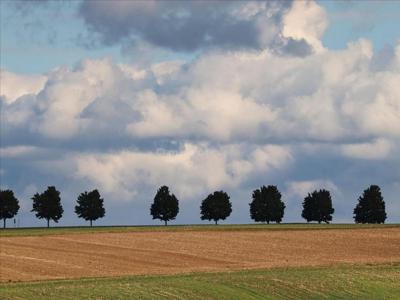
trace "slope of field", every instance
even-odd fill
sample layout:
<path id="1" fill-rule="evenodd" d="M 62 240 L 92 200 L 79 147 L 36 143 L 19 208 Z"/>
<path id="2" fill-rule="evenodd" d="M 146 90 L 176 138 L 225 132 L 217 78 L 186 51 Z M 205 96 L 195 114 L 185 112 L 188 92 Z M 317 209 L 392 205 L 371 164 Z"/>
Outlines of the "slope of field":
<path id="1" fill-rule="evenodd" d="M 0 295 L 3 300 L 21 299 L 118 299 L 220 299 L 349 299 L 400 299 L 400 265 L 390 266 L 349 266 L 292 268 L 288 269 L 284 268 L 264 270 L 257 270 L 223 273 L 211 273 L 165 276 L 143 276 L 94 279 L 48 281 L 29 283 L 22 283 L 0 284 Z"/>
<path id="2" fill-rule="evenodd" d="M 243 224 L 221 225 L 182 225 L 156 226 L 152 225 L 144 226 L 102 226 L 90 227 L 86 226 L 64 227 L 54 227 L 46 228 L 42 227 L 20 228 L 10 228 L 4 229 L 0 228 L 0 237 L 25 236 L 35 236 L 58 235 L 70 234 L 93 233 L 112 233 L 160 231 L 231 231 L 247 231 L 270 230 L 318 230 L 341 229 L 362 229 L 385 228 L 400 228 L 400 224 L 342 224 L 290 223 L 284 224 Z"/>
<path id="3" fill-rule="evenodd" d="M 168 274 L 282 267 L 315 266 L 341 264 L 356 264 L 395 263 L 400 262 L 400 228 L 374 228 L 374 229 L 293 230 L 275 231 L 271 230 L 173 231 L 149 231 L 121 233 L 90 233 L 18 237 L 0 237 L 0 281 L 21 281 L 85 277 L 158 274 Z"/>

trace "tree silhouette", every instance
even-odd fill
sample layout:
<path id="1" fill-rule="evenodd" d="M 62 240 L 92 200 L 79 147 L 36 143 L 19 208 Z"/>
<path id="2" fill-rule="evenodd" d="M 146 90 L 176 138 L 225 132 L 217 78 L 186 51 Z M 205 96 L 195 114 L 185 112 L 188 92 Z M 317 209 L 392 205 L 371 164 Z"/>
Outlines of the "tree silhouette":
<path id="1" fill-rule="evenodd" d="M 329 223 L 332 219 L 332 215 L 334 211 L 332 204 L 331 196 L 329 191 L 322 189 L 323 190 L 315 191 L 310 194 L 304 199 L 303 206 L 302 217 L 308 221 L 306 222 L 315 221 Z"/>
<path id="2" fill-rule="evenodd" d="M 209 194 L 206 199 L 203 200 L 200 207 L 201 213 L 201 220 L 213 220 L 217 226 L 219 220 L 224 220 L 231 214 L 232 210 L 232 206 L 229 200 L 230 198 L 226 192 L 220 191 L 216 191 L 212 194 Z"/>
<path id="3" fill-rule="evenodd" d="M 6 219 L 11 218 L 13 218 L 18 212 L 19 208 L 20 208 L 18 199 L 16 199 L 12 190 L 0 190 L 0 219 L 3 219 L 3 228 L 6 228 Z"/>
<path id="4" fill-rule="evenodd" d="M 90 192 L 85 191 L 78 196 L 77 203 L 75 207 L 75 212 L 79 218 L 83 218 L 87 221 L 90 221 L 90 227 L 92 227 L 92 221 L 96 220 L 105 216 L 105 210 L 103 204 L 103 200 L 100 195 L 97 189 Z"/>
<path id="5" fill-rule="evenodd" d="M 41 194 L 37 193 L 32 197 L 33 203 L 33 207 L 31 211 L 36 213 L 36 217 L 40 219 L 45 218 L 47 221 L 47 227 L 49 227 L 49 221 L 52 220 L 57 223 L 60 218 L 61 218 L 63 213 L 63 209 L 61 204 L 60 193 L 54 186 L 49 186 L 46 191 Z"/>
<path id="6" fill-rule="evenodd" d="M 358 203 L 354 209 L 354 218 L 356 223 L 384 223 L 387 216 L 385 210 L 385 203 L 382 196 L 379 186 L 375 185 L 371 185 L 370 187 L 363 191 L 363 195 L 358 198 Z"/>
<path id="7" fill-rule="evenodd" d="M 165 222 L 165 225 L 167 225 L 167 222 L 175 219 L 179 211 L 179 202 L 174 194 L 170 194 L 169 189 L 167 186 L 160 187 L 155 196 L 153 204 L 151 206 L 150 213 L 154 219 L 159 219 Z"/>
<path id="8" fill-rule="evenodd" d="M 281 194 L 276 186 L 269 185 L 268 187 L 263 186 L 259 189 L 254 190 L 252 196 L 253 200 L 250 204 L 250 216 L 254 221 L 259 222 L 274 222 L 281 223 L 284 214 L 285 204 L 281 200 Z"/>

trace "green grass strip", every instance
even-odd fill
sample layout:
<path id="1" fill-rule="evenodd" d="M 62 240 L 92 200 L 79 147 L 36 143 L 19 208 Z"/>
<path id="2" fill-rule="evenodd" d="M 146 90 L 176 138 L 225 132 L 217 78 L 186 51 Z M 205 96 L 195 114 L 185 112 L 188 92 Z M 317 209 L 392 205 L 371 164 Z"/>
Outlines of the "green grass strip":
<path id="1" fill-rule="evenodd" d="M 400 265 L 367 265 L 326 267 L 286 268 L 217 273 L 198 273 L 185 275 L 163 276 L 140 276 L 49 281 L 45 281 L 26 283 L 6 283 L 0 284 L 0 291 L 1 299 L 163 299 L 296 299 L 400 299 Z"/>

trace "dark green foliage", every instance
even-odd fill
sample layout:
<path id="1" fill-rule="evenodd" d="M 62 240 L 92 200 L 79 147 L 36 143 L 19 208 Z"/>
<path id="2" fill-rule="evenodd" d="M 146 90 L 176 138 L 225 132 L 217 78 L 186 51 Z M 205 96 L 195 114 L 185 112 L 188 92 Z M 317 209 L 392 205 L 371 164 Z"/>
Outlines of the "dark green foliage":
<path id="1" fill-rule="evenodd" d="M 212 194 L 209 194 L 206 199 L 203 200 L 200 207 L 201 213 L 201 220 L 214 220 L 215 224 L 218 224 L 218 220 L 224 220 L 231 214 L 232 210 L 232 206 L 229 200 L 230 198 L 227 193 L 221 191 L 217 191 Z"/>
<path id="2" fill-rule="evenodd" d="M 167 222 L 175 219 L 179 211 L 179 202 L 174 194 L 170 194 L 168 186 L 161 186 L 158 191 L 151 206 L 150 212 L 154 220 L 155 219 L 159 219 L 165 222 L 165 225 L 167 225 Z"/>
<path id="3" fill-rule="evenodd" d="M 85 191 L 78 196 L 77 203 L 75 207 L 75 212 L 79 218 L 83 218 L 87 221 L 90 221 L 90 226 L 92 226 L 92 221 L 96 220 L 105 216 L 105 210 L 103 204 L 103 200 L 100 195 L 97 189 L 90 192 Z"/>
<path id="4" fill-rule="evenodd" d="M 306 222 L 314 221 L 329 223 L 332 219 L 332 215 L 334 211 L 332 204 L 331 196 L 329 191 L 322 189 L 322 190 L 311 192 L 313 193 L 308 195 L 304 200 L 303 205 L 302 217 L 308 221 Z"/>
<path id="5" fill-rule="evenodd" d="M 284 214 L 285 204 L 281 200 L 281 194 L 276 186 L 269 185 L 268 187 L 263 186 L 259 189 L 254 190 L 252 196 L 253 200 L 250 204 L 250 215 L 253 220 L 257 222 L 274 222 L 281 223 Z"/>
<path id="6" fill-rule="evenodd" d="M 31 211 L 36 213 L 36 217 L 40 219 L 45 218 L 47 221 L 47 227 L 49 227 L 49 221 L 52 220 L 57 223 L 60 218 L 61 218 L 63 213 L 63 209 L 61 204 L 60 193 L 54 186 L 49 186 L 47 190 L 40 194 L 36 193 L 32 198 L 33 202 L 33 207 Z"/>
<path id="7" fill-rule="evenodd" d="M 363 195 L 359 197 L 358 201 L 359 201 L 354 210 L 354 218 L 356 223 L 375 223 L 379 224 L 385 222 L 387 216 L 385 210 L 385 203 L 381 194 L 380 187 L 376 185 L 372 185 L 364 191 Z"/>
<path id="8" fill-rule="evenodd" d="M 18 212 L 19 208 L 20 208 L 18 199 L 16 199 L 12 190 L 0 190 L 0 219 L 3 219 L 3 227 L 6 228 L 6 219 L 11 218 L 13 218 Z"/>

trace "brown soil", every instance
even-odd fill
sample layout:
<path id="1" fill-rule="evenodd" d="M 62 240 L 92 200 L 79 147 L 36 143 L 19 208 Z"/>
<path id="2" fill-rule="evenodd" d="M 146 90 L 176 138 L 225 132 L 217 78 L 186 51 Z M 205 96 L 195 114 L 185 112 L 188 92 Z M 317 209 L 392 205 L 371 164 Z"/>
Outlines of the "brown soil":
<path id="1" fill-rule="evenodd" d="M 170 274 L 209 271 L 220 271 L 261 268 L 301 266 L 311 266 L 350 263 L 400 263 L 400 228 L 389 228 L 387 229 L 280 231 L 217 231 L 181 232 L 152 232 L 72 234 L 55 236 L 29 237 L 0 237 L 0 281 L 22 281 L 99 276 L 110 276 L 142 274 Z"/>

